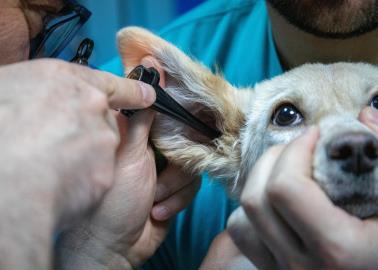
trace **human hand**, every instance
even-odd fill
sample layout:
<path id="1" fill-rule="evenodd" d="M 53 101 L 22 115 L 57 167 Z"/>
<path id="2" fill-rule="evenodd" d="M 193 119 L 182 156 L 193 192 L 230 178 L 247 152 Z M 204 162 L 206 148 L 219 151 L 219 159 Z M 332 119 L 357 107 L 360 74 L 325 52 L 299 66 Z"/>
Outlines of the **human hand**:
<path id="1" fill-rule="evenodd" d="M 164 221 L 168 220 L 178 213 L 190 204 L 195 196 L 201 185 L 201 180 L 200 176 L 191 175 L 185 172 L 179 167 L 170 163 L 166 169 L 162 171 L 158 177 L 157 184 L 157 189 L 151 214 L 154 219 L 160 221 Z"/>
<path id="2" fill-rule="evenodd" d="M 150 87 L 134 81 L 116 77 L 107 73 L 56 60 L 38 60 L 0 67 L 0 78 L 2 89 L 0 93 L 0 101 L 2 105 L 0 113 L 2 152 L 1 156 L 2 166 L 0 173 L 2 177 L 1 188 L 3 194 L 12 194 L 8 196 L 2 196 L 2 205 L 13 205 L 12 214 L 21 207 L 27 214 L 31 208 L 42 208 L 52 215 L 51 220 L 52 225 L 62 226 L 73 219 L 80 216 L 93 206 L 112 184 L 116 149 L 119 141 L 115 117 L 109 112 L 108 108 L 143 108 L 149 106 L 155 99 L 154 92 Z M 149 94 L 144 96 L 143 88 Z M 27 215 L 22 218 L 28 219 Z"/>
<path id="3" fill-rule="evenodd" d="M 257 270 L 253 264 L 243 255 L 235 245 L 227 231 L 223 231 L 223 232 L 216 236 L 211 245 L 206 256 L 203 261 L 199 270 L 253 270 Z"/>
<path id="4" fill-rule="evenodd" d="M 121 134 L 121 143 L 117 155 L 116 178 L 114 186 L 106 195 L 100 206 L 88 221 L 62 235 L 59 242 L 56 262 L 59 269 L 92 269 L 108 267 L 108 269 L 119 268 L 129 269 L 140 265 L 154 253 L 165 237 L 168 226 L 167 220 L 187 204 L 191 200 L 198 188 L 199 180 L 191 182 L 192 177 L 189 177 L 175 166 L 171 165 L 161 173 L 157 181 L 156 176 L 154 156 L 148 144 L 148 137 L 153 117 L 152 112 L 139 112 L 129 119 L 120 116 L 118 123 Z M 160 70 L 161 77 L 161 83 L 164 87 L 164 74 L 150 56 L 142 60 L 142 64 L 147 67 L 153 66 Z"/>
<path id="5" fill-rule="evenodd" d="M 111 190 L 107 193 L 102 202 L 90 218 L 85 222 L 61 235 L 57 249 L 56 268 L 63 269 L 95 269 L 104 267 L 108 269 L 130 269 L 139 264 L 152 254 L 164 238 L 168 223 L 155 222 L 150 215 L 156 188 L 156 171 L 153 151 L 148 144 L 148 136 L 154 113 L 150 111 L 137 112 L 132 118 L 128 119 L 119 114 L 118 121 L 121 138 L 121 143 L 117 152 L 117 160 L 115 172 L 115 183 Z"/>
<path id="6" fill-rule="evenodd" d="M 241 196 L 241 206 L 231 216 L 228 222 L 228 231 L 241 252 L 245 255 L 255 264 L 258 269 L 363 269 L 375 269 L 378 262 L 378 223 L 375 218 L 362 220 L 350 215 L 340 208 L 334 206 L 330 200 L 311 177 L 312 155 L 319 132 L 315 129 L 311 129 L 303 136 L 286 146 L 276 146 L 267 151 L 256 164 L 249 177 Z"/>

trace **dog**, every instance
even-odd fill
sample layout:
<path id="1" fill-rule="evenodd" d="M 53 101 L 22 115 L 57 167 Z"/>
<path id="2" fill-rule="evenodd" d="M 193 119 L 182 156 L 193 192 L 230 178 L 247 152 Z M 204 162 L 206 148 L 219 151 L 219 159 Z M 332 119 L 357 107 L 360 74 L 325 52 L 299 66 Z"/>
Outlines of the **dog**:
<path id="1" fill-rule="evenodd" d="M 135 27 L 129 27 L 121 30 L 117 35 L 119 51 L 127 73 L 141 62 L 142 57 L 151 55 L 159 61 L 165 73 L 166 91 L 188 110 L 211 126 L 215 127 L 222 132 L 222 136 L 213 140 L 205 138 L 186 126 L 161 114 L 156 116 L 151 133 L 152 142 L 170 161 L 193 173 L 208 172 L 213 178 L 221 180 L 227 187 L 231 195 L 236 197 L 240 194 L 248 174 L 256 161 L 270 146 L 288 143 L 300 135 L 311 125 L 318 125 L 320 129 L 320 137 L 314 153 L 313 177 L 334 203 L 359 218 L 365 218 L 378 214 L 378 140 L 372 132 L 356 118 L 363 108 L 370 106 L 378 109 L 378 67 L 362 63 L 309 64 L 294 69 L 272 79 L 264 81 L 252 87 L 238 89 L 230 84 L 219 74 L 213 74 L 208 68 L 186 55 L 175 46 L 146 30 Z"/>

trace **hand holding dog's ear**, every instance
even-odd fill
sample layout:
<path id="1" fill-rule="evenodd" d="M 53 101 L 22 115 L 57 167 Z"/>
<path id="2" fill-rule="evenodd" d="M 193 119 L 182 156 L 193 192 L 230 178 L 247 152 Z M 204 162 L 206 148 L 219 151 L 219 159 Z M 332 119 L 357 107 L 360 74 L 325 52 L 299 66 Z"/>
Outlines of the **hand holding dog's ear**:
<path id="1" fill-rule="evenodd" d="M 3 269 L 18 269 L 29 268 L 42 269 L 50 263 L 52 236 L 55 231 L 68 227 L 88 214 L 99 202 L 114 183 L 115 154 L 120 140 L 115 118 L 109 108 L 144 108 L 149 106 L 155 101 L 155 94 L 152 88 L 130 79 L 121 78 L 105 72 L 94 70 L 78 65 L 52 59 L 42 59 L 3 66 L 0 70 L 0 82 L 1 86 L 0 97 L 1 108 L 0 121 L 3 128 L 0 135 L 1 145 L 1 205 L 0 210 L 3 222 L 0 232 L 0 259 Z M 11 257 L 4 251 L 12 250 Z"/>
<path id="2" fill-rule="evenodd" d="M 118 149 L 115 173 L 115 183 L 91 217 L 86 221 L 74 228 L 62 234 L 57 245 L 56 267 L 60 269 L 100 269 L 111 264 L 115 268 L 133 269 L 139 266 L 154 253 L 163 240 L 168 227 L 168 223 L 154 221 L 150 214 L 154 201 L 156 186 L 156 173 L 154 155 L 152 150 L 148 144 L 148 136 L 154 113 L 150 111 L 137 112 L 131 119 L 125 119 L 124 115 L 119 115 L 118 122 L 121 135 L 121 143 Z"/>
<path id="3" fill-rule="evenodd" d="M 95 212 L 87 221 L 62 235 L 59 242 L 56 263 L 62 269 L 95 269 L 111 263 L 115 265 L 127 265 L 131 269 L 139 266 L 153 254 L 160 245 L 166 234 L 168 227 L 166 220 L 184 208 L 193 198 L 198 188 L 198 180 L 183 173 L 178 167 L 171 165 L 157 179 L 153 152 L 148 143 L 148 139 L 154 115 L 152 111 L 142 111 L 127 119 L 119 114 L 118 121 L 121 143 L 118 149 L 115 173 L 115 183 Z M 154 58 L 145 56 L 140 63 L 148 67 L 154 66 L 161 74 L 161 83 L 164 84 L 164 73 Z"/>
<path id="4" fill-rule="evenodd" d="M 152 128 L 151 139 L 156 147 L 172 162 L 182 167 L 187 171 L 193 173 L 199 173 L 205 171 L 211 176 L 223 179 L 233 179 L 237 178 L 240 162 L 240 144 L 236 143 L 240 136 L 240 130 L 244 123 L 245 119 L 243 110 L 235 103 L 242 95 L 236 94 L 244 91 L 238 91 L 223 78 L 214 74 L 206 67 L 194 61 L 176 47 L 150 32 L 136 27 L 126 27 L 117 33 L 119 51 L 126 71 L 130 71 L 136 66 L 140 64 L 143 58 L 156 59 L 151 61 L 163 76 L 163 88 L 184 107 L 207 124 L 216 128 L 222 132 L 222 136 L 216 140 L 210 142 L 209 139 L 181 123 L 176 121 L 169 117 L 162 114 L 157 114 Z"/>
<path id="5" fill-rule="evenodd" d="M 312 131 L 294 141 L 287 146 L 281 146 L 275 147 L 263 155 L 252 171 L 246 185 L 241 198 L 242 208 L 238 209 L 230 218 L 228 224 L 228 230 L 234 241 L 241 251 L 260 269 L 374 269 L 378 263 L 378 222 L 374 219 L 360 220 L 341 209 L 333 205 L 327 196 L 311 178 L 312 153 L 318 136 L 316 131 Z"/>

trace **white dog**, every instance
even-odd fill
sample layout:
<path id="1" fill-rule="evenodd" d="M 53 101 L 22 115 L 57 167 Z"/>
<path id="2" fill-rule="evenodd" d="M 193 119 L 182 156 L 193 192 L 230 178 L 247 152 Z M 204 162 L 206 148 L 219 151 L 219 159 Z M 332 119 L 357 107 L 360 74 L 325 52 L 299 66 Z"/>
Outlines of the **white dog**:
<path id="1" fill-rule="evenodd" d="M 219 75 L 215 75 L 202 65 L 192 60 L 176 47 L 142 28 L 130 27 L 120 31 L 118 35 L 119 50 L 127 71 L 138 65 L 143 57 L 151 55 L 161 63 L 166 75 L 166 90 L 187 109 L 208 123 L 217 127 L 223 134 L 220 138 L 210 141 L 199 135 L 188 127 L 162 115 L 158 115 L 153 126 L 152 135 L 153 142 L 171 162 L 178 164 L 195 173 L 206 171 L 212 176 L 225 182 L 229 188 L 231 194 L 239 195 L 248 173 L 256 161 L 267 148 L 276 144 L 288 143 L 299 135 L 310 125 L 320 125 L 321 136 L 314 155 L 314 178 L 329 196 L 333 202 L 353 214 L 362 218 L 378 214 L 378 168 L 378 141 L 369 129 L 357 120 L 358 113 L 366 106 L 378 107 L 378 68 L 365 64 L 338 63 L 329 65 L 315 64 L 302 66 L 275 78 L 256 85 L 252 88 L 238 89 L 232 86 Z"/>

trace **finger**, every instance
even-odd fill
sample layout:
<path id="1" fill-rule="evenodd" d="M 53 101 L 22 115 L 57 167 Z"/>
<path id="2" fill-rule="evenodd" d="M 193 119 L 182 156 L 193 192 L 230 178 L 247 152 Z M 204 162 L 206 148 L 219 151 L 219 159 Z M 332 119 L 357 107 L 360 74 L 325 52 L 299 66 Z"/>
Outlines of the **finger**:
<path id="1" fill-rule="evenodd" d="M 183 188 L 172 195 L 167 199 L 155 205 L 152 210 L 152 217 L 157 220 L 162 221 L 167 220 L 182 210 L 190 204 L 200 187 L 201 183 L 200 179 L 192 182 L 188 185 Z"/>
<path id="2" fill-rule="evenodd" d="M 316 127 L 310 127 L 305 133 L 305 134 L 293 141 L 285 148 L 275 166 L 271 178 L 281 180 L 280 175 L 282 175 L 282 172 L 295 173 L 295 175 L 303 176 L 303 179 L 311 179 L 312 175 L 312 164 L 313 154 L 319 135 L 319 129 Z M 289 170 L 286 168 L 295 168 L 295 170 Z"/>
<path id="3" fill-rule="evenodd" d="M 286 266 L 287 258 L 297 257 L 301 256 L 300 254 L 301 246 L 297 238 L 292 231 L 282 219 L 277 214 L 272 208 L 267 195 L 267 187 L 269 184 L 269 179 L 276 162 L 280 157 L 285 148 L 284 146 L 275 146 L 268 150 L 256 164 L 250 175 L 249 175 L 247 183 L 241 197 L 241 203 L 250 221 L 259 234 L 259 237 L 274 255 L 278 265 Z"/>
<path id="4" fill-rule="evenodd" d="M 290 183 L 297 185 L 294 187 L 289 187 L 284 197 L 274 199 L 274 206 L 280 214 L 290 225 L 305 243 L 307 247 L 318 246 L 321 242 L 331 244 L 339 241 L 338 236 L 343 234 L 344 229 L 350 229 L 351 222 L 358 227 L 358 219 L 349 215 L 340 208 L 334 206 L 326 195 L 315 182 L 310 182 L 298 181 L 295 183 Z M 290 195 L 294 197 L 289 198 Z"/>
<path id="5" fill-rule="evenodd" d="M 145 151 L 148 145 L 148 140 L 149 134 L 151 127 L 155 114 L 152 110 L 147 110 L 145 111 L 141 111 L 137 113 L 131 118 L 127 118 L 120 114 L 117 117 L 118 125 L 120 133 L 121 141 L 118 151 L 119 156 L 128 155 L 132 155 L 136 156 L 141 153 Z"/>
<path id="6" fill-rule="evenodd" d="M 296 170 L 285 170 L 285 174 L 271 176 L 274 181 L 269 192 L 269 196 L 273 206 L 279 213 L 282 218 L 288 223 L 308 246 L 312 246 L 320 240 L 333 242 L 344 227 L 339 224 L 347 224 L 352 219 L 347 213 L 333 205 L 326 195 L 315 182 L 311 180 L 311 172 L 312 156 L 318 136 L 318 129 L 311 129 L 303 136 L 294 141 L 286 148 L 277 164 L 275 168 L 275 172 L 282 172 L 284 168 L 290 166 Z M 323 237 L 321 240 L 319 236 Z"/>
<path id="7" fill-rule="evenodd" d="M 113 110 L 107 110 L 106 114 L 105 115 L 105 120 L 108 125 L 115 133 L 118 139 L 117 142 L 117 146 L 120 141 L 120 134 L 117 123 L 116 117 Z"/>
<path id="8" fill-rule="evenodd" d="M 254 200 L 255 195 L 261 196 L 265 191 L 266 186 L 270 175 L 274 165 L 277 160 L 284 149 L 284 145 L 279 145 L 272 147 L 257 161 L 252 170 L 249 174 L 242 193 L 241 196 L 241 201 L 250 201 L 250 199 Z"/>
<path id="9" fill-rule="evenodd" d="M 160 202 L 166 199 L 176 192 L 189 184 L 194 181 L 200 179 L 200 176 L 194 176 L 190 174 L 186 173 L 179 167 L 175 165 L 171 164 L 164 170 L 160 174 L 157 183 L 157 188 L 154 202 Z"/>
<path id="10" fill-rule="evenodd" d="M 259 269 L 277 269 L 275 259 L 273 255 L 261 240 L 259 237 L 259 234 L 250 222 L 243 209 L 244 208 L 239 207 L 232 213 L 228 220 L 227 229 L 233 241 L 243 254 Z"/>
<path id="11" fill-rule="evenodd" d="M 70 64 L 70 71 L 74 76 L 79 77 L 89 84 L 104 92 L 108 98 L 109 106 L 114 109 L 133 109 L 146 108 L 153 104 L 156 98 L 155 90 L 150 86 L 142 82 L 135 80 L 119 77 L 107 72 L 92 69 L 75 64 Z"/>
<path id="12" fill-rule="evenodd" d="M 85 116 L 95 118 L 87 124 L 95 125 L 97 123 L 102 123 L 104 119 L 108 126 L 118 135 L 118 131 L 116 122 L 114 117 L 111 112 L 108 108 L 106 96 L 101 92 L 91 85 L 84 82 L 80 85 L 83 88 L 82 93 L 80 96 L 80 103 L 79 109 L 82 115 L 87 115 Z M 98 117 L 100 113 L 102 117 Z M 98 128 L 99 131 L 103 129 Z"/>
<path id="13" fill-rule="evenodd" d="M 368 108 L 363 109 L 360 114 L 359 116 L 359 120 L 364 124 L 368 126 L 377 136 L 378 134 L 378 111 L 377 109 L 373 109 L 369 107 L 366 107 Z"/>

